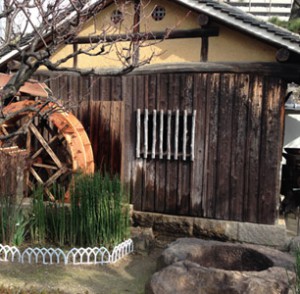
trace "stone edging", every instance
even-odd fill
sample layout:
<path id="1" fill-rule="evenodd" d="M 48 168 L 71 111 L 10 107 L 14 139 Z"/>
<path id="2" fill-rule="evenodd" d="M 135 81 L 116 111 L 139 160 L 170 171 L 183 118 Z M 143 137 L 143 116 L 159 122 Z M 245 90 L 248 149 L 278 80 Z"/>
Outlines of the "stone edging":
<path id="1" fill-rule="evenodd" d="M 133 226 L 150 227 L 155 231 L 164 234 L 171 234 L 175 236 L 200 237 L 219 240 L 244 242 L 254 244 L 270 246 L 278 248 L 284 248 L 287 242 L 286 227 L 283 225 L 268 225 L 252 223 L 232 221 L 208 219 L 196 217 L 178 216 L 147 212 L 133 211 L 132 216 Z"/>
<path id="2" fill-rule="evenodd" d="M 56 264 L 62 263 L 66 265 L 69 264 L 78 265 L 105 264 L 114 263 L 121 259 L 132 252 L 133 252 L 133 240 L 128 239 L 113 248 L 111 254 L 108 249 L 104 247 L 73 248 L 66 252 L 59 248 L 27 248 L 23 251 L 19 250 L 17 247 L 0 244 L 0 262 L 5 262 L 12 261 L 10 262 L 29 263 Z"/>

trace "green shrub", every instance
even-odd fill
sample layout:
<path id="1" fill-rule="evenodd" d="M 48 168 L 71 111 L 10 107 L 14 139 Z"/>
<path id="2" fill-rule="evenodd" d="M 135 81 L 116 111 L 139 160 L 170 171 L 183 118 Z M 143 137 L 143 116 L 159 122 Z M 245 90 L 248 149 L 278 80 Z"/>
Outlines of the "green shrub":
<path id="1" fill-rule="evenodd" d="M 300 31 L 300 18 L 297 18 L 290 21 L 283 21 L 281 20 L 277 17 L 271 17 L 268 21 L 276 25 L 287 29 L 295 33 L 299 33 Z"/>
<path id="2" fill-rule="evenodd" d="M 287 28 L 288 24 L 288 22 L 287 21 L 283 21 L 278 18 L 279 17 L 274 16 L 272 17 L 268 20 L 269 22 L 281 27 Z"/>
<path id="3" fill-rule="evenodd" d="M 287 28 L 291 31 L 297 33 L 299 33 L 300 31 L 300 18 L 299 18 L 292 20 L 288 22 L 288 24 Z"/>

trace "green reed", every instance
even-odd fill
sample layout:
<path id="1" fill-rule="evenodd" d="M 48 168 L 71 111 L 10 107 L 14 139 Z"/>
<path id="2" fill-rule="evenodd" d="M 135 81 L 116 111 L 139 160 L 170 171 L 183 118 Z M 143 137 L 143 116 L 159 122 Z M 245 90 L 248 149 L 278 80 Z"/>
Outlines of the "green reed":
<path id="1" fill-rule="evenodd" d="M 113 245 L 125 239 L 128 235 L 128 231 L 129 221 L 127 204 L 121 186 L 120 181 L 116 177 L 112 178 L 107 175 L 103 175 L 98 172 L 93 175 L 81 175 L 76 177 L 72 194 L 71 208 L 72 238 L 73 243 L 83 246 L 95 246 L 101 244 Z"/>
<path id="2" fill-rule="evenodd" d="M 25 236 L 27 231 L 28 219 L 23 212 L 21 207 L 21 203 L 18 203 L 16 195 L 6 195 L 8 194 L 2 195 L 1 193 L 0 198 L 0 244 L 7 244 L 19 246 L 23 243 Z"/>
<path id="3" fill-rule="evenodd" d="M 36 242 L 40 244 L 44 244 L 46 240 L 46 209 L 44 203 L 44 194 L 43 187 L 39 186 L 34 190 L 33 195 L 32 212 L 30 220 L 30 237 L 33 242 Z"/>
<path id="4" fill-rule="evenodd" d="M 29 241 L 43 245 L 46 243 L 62 246 L 105 246 L 109 247 L 121 242 L 129 236 L 129 206 L 121 185 L 120 179 L 97 173 L 91 175 L 77 175 L 74 180 L 71 190 L 71 204 L 64 203 L 64 189 L 58 186 L 52 186 L 51 191 L 56 199 L 62 199 L 61 201 L 44 203 L 44 192 L 42 187 L 37 187 L 33 194 L 32 211 L 25 216 L 20 206 L 15 205 L 14 201 L 9 197 L 0 197 L 0 242 L 6 244 L 12 244 L 19 245 L 23 242 L 27 232 Z"/>
<path id="5" fill-rule="evenodd" d="M 65 189 L 59 186 L 55 185 L 52 190 L 53 195 L 57 199 L 63 199 L 59 202 L 49 202 L 46 206 L 46 238 L 52 243 L 62 246 L 66 244 L 70 243 L 70 213 L 68 208 L 64 202 Z"/>

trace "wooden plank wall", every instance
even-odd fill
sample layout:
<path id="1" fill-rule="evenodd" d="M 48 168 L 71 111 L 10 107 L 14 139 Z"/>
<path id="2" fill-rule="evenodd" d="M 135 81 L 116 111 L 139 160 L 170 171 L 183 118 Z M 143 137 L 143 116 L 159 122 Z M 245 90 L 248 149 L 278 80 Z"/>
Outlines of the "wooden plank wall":
<path id="1" fill-rule="evenodd" d="M 285 85 L 277 78 L 258 76 L 254 74 L 206 73 L 165 73 L 147 75 L 133 76 L 125 78 L 129 88 L 124 93 L 125 104 L 127 104 L 126 121 L 127 134 L 131 142 L 127 142 L 124 154 L 128 160 L 126 167 L 127 181 L 130 181 L 132 201 L 136 210 L 195 216 L 210 218 L 272 224 L 276 221 L 277 213 L 276 209 L 279 193 L 278 185 L 283 125 L 282 121 L 283 99 L 285 95 Z M 197 110 L 196 126 L 195 161 L 135 158 L 135 115 L 138 108 L 143 109 L 147 108 L 150 113 L 153 109 L 162 110 Z"/>
<path id="2" fill-rule="evenodd" d="M 38 79 L 44 81 L 52 91 L 54 97 L 62 99 L 66 108 L 76 115 L 83 125 L 91 141 L 92 145 L 96 169 L 107 172 L 111 174 L 120 174 L 121 170 L 121 159 L 122 151 L 121 132 L 123 115 L 122 98 L 122 77 L 113 77 L 87 76 L 81 77 L 74 75 L 59 74 L 49 76 L 45 74 L 38 76 Z"/>
<path id="3" fill-rule="evenodd" d="M 48 81 L 55 96 L 67 99 L 68 105 L 83 123 L 92 142 L 97 168 L 105 166 L 113 173 L 121 171 L 123 180 L 131 194 L 131 200 L 136 210 L 195 216 L 210 218 L 271 224 L 275 223 L 279 189 L 279 172 L 283 127 L 283 101 L 286 85 L 280 79 L 262 75 L 237 73 L 161 73 L 133 74 L 121 77 L 79 77 L 62 75 Z M 195 135 L 195 161 L 140 158 L 136 158 L 136 109 L 161 110 L 178 110 L 197 111 Z M 107 103 L 103 101 L 115 101 L 120 103 Z"/>
<path id="4" fill-rule="evenodd" d="M 22 151 L 17 151 L 19 150 L 12 151 L 8 148 L 0 149 L 0 197 L 22 197 L 23 193 L 23 173 L 25 160 L 23 159 L 27 157 L 26 152 Z"/>

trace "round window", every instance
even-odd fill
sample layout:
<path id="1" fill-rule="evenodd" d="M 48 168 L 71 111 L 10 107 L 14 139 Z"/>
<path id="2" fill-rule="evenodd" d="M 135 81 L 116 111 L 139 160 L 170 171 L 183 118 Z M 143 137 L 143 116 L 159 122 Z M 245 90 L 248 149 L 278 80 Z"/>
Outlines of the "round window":
<path id="1" fill-rule="evenodd" d="M 114 10 L 111 15 L 111 21 L 115 24 L 117 24 L 123 20 L 123 14 L 122 12 L 118 10 Z"/>
<path id="2" fill-rule="evenodd" d="M 165 17 L 166 13 L 166 9 L 164 7 L 160 6 L 156 6 L 153 11 L 152 13 L 152 17 L 155 21 L 159 21 L 163 19 Z"/>

